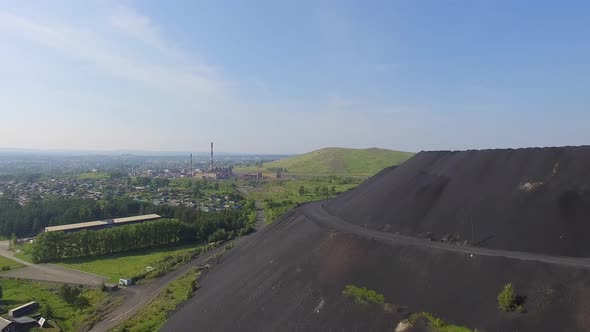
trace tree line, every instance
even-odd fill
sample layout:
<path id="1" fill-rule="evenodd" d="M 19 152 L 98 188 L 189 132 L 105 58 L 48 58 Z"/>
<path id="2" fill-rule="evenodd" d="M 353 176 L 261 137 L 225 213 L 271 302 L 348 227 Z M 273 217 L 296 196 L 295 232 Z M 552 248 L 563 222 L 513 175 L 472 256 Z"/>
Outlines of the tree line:
<path id="1" fill-rule="evenodd" d="M 96 231 L 86 230 L 71 233 L 59 232 L 49 232 L 40 234 L 36 239 L 31 248 L 30 253 L 34 262 L 45 262 L 58 260 L 66 258 L 97 256 L 122 252 L 137 249 L 148 248 L 170 244 L 185 242 L 190 239 L 192 234 L 186 225 L 177 220 L 166 219 L 157 221 L 115 227 Z"/>

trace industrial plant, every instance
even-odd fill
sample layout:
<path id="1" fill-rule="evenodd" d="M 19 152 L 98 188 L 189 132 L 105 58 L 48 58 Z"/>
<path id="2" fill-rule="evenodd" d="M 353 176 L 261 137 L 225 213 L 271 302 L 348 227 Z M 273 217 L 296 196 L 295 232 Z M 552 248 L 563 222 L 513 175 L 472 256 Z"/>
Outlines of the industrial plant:
<path id="1" fill-rule="evenodd" d="M 209 165 L 208 169 L 197 172 L 193 169 L 193 157 L 191 152 L 190 157 L 190 177 L 202 179 L 227 179 L 235 177 L 232 171 L 232 167 L 214 167 L 214 146 L 212 141 L 210 144 L 210 158 Z"/>

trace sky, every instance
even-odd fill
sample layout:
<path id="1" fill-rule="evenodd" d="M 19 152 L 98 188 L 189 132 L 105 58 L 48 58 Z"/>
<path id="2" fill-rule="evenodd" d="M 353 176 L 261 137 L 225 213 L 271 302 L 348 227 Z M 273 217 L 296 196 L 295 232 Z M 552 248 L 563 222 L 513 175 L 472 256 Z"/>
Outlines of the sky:
<path id="1" fill-rule="evenodd" d="M 102 150 L 207 151 L 209 142 L 214 141 L 217 149 L 228 152 L 293 154 L 334 146 L 358 148 L 375 147 L 410 151 L 577 145 L 590 144 L 590 3 L 583 1 L 441 0 L 327 1 L 318 0 L 112 1 L 20 1 L 0 1 L 0 148 Z"/>

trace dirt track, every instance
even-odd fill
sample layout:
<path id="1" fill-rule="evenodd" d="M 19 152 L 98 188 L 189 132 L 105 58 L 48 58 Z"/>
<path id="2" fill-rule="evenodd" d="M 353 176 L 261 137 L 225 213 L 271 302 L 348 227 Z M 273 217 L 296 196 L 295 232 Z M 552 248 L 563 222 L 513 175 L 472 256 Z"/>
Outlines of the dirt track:
<path id="1" fill-rule="evenodd" d="M 195 267 L 207 264 L 208 260 L 223 249 L 223 247 L 219 247 L 196 258 L 192 261 L 176 270 L 171 272 L 160 278 L 155 279 L 145 284 L 123 288 L 119 291 L 123 299 L 123 303 L 105 316 L 89 331 L 94 332 L 100 332 L 107 331 L 115 327 L 131 316 L 157 296 L 173 281 L 181 277 L 191 269 Z M 260 202 L 256 202 L 257 212 L 257 230 L 265 226 L 265 217 Z M 232 242 L 236 244 L 236 248 L 231 250 L 236 250 L 255 237 L 256 233 L 239 238 Z"/>
<path id="2" fill-rule="evenodd" d="M 0 277 L 27 279 L 31 280 L 55 282 L 97 286 L 105 282 L 109 278 L 101 276 L 70 269 L 50 264 L 32 264 L 14 257 L 14 253 L 9 250 L 9 245 L 8 241 L 0 241 L 0 255 L 7 257 L 20 263 L 26 266 L 20 268 L 2 272 L 0 272 Z"/>
<path id="3" fill-rule="evenodd" d="M 372 230 L 359 226 L 348 223 L 326 211 L 322 202 L 314 202 L 303 205 L 300 210 L 302 214 L 315 222 L 331 227 L 337 230 L 361 236 L 365 238 L 398 245 L 403 245 L 429 248 L 449 251 L 471 255 L 478 255 L 496 257 L 503 257 L 511 259 L 525 260 L 567 266 L 590 269 L 590 258 L 585 258 L 569 257 L 545 255 L 525 252 L 502 250 L 471 246 L 457 245 L 450 244 L 426 240 L 413 237 Z"/>
<path id="4" fill-rule="evenodd" d="M 98 286 L 105 282 L 108 278 L 62 267 L 49 264 L 40 264 L 36 265 L 31 265 L 24 267 L 0 273 L 0 277 L 16 278 L 33 280 L 75 284 L 94 286 Z"/>
<path id="5" fill-rule="evenodd" d="M 191 269 L 206 264 L 208 259 L 220 251 L 224 247 L 219 247 L 198 257 L 192 261 L 176 270 L 171 272 L 160 278 L 155 279 L 145 284 L 127 287 L 123 288 L 118 291 L 123 298 L 123 303 L 117 307 L 111 312 L 104 317 L 88 331 L 99 332 L 107 331 L 115 327 L 133 315 L 141 308 L 148 303 L 164 290 L 171 282 L 181 277 Z"/>

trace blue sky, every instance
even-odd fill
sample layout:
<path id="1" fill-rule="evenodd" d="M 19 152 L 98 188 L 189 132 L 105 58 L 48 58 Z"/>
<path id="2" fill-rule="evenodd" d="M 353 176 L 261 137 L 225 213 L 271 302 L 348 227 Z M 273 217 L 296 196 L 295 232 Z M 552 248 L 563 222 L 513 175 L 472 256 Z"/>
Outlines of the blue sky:
<path id="1" fill-rule="evenodd" d="M 389 1 L 215 1 L 14 1 L 0 4 L 0 148 L 83 149 L 124 149 L 181 151 L 205 151 L 212 140 L 223 151 L 261 153 L 300 153 L 327 146 L 376 147 L 415 151 L 423 150 L 578 145 L 590 143 L 590 5 L 583 1 Z"/>

